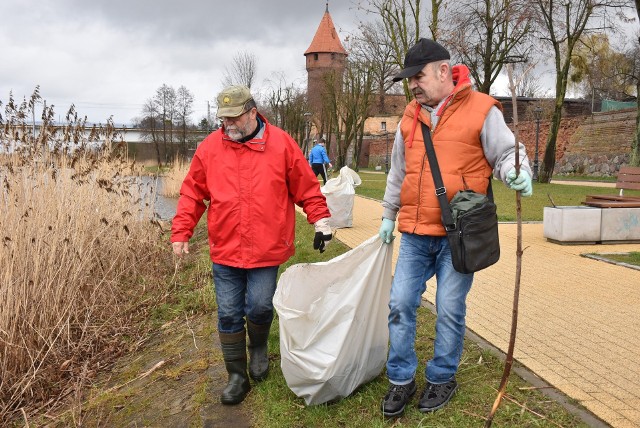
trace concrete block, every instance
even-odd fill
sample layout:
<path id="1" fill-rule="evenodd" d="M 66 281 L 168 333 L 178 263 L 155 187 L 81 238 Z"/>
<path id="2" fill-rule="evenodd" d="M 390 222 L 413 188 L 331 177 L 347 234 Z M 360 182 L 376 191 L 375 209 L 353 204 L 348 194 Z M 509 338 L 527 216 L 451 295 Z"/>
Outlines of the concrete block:
<path id="1" fill-rule="evenodd" d="M 621 241 L 640 240 L 640 208 L 603 208 L 601 216 L 601 241 Z"/>
<path id="2" fill-rule="evenodd" d="M 596 242 L 601 240 L 601 208 L 582 206 L 559 206 L 555 207 L 545 207 L 543 213 L 543 236 L 548 239 L 563 242 Z"/>

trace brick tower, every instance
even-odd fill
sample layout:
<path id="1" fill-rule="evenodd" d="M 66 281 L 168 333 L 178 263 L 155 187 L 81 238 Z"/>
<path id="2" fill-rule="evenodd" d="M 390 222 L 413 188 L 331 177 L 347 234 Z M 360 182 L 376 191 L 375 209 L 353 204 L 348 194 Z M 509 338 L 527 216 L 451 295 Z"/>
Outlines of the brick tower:
<path id="1" fill-rule="evenodd" d="M 331 17 L 329 13 L 328 4 L 327 0 L 325 12 L 309 47 L 304 54 L 306 58 L 306 69 L 308 73 L 307 94 L 310 109 L 316 126 L 323 120 L 322 107 L 322 99 L 326 89 L 325 79 L 330 73 L 334 73 L 334 77 L 333 81 L 337 85 L 341 85 L 346 59 L 347 53 L 342 44 L 336 31 Z"/>

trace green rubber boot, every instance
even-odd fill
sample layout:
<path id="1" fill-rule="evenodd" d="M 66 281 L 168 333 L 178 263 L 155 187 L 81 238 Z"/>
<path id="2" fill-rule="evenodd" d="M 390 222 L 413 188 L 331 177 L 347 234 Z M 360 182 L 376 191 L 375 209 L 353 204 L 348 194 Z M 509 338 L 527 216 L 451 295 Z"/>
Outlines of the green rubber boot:
<path id="1" fill-rule="evenodd" d="M 249 373 L 252 379 L 256 381 L 263 381 L 267 376 L 269 368 L 268 349 L 268 340 L 271 323 L 260 325 L 247 321 L 249 343 L 248 347 L 249 351 Z"/>
<path id="2" fill-rule="evenodd" d="M 247 372 L 246 337 L 246 333 L 243 329 L 241 332 L 230 334 L 219 333 L 222 351 L 226 369 L 229 375 L 228 383 L 226 387 L 223 391 L 220 398 L 222 404 L 232 405 L 241 403 L 243 401 L 250 390 L 250 384 Z"/>

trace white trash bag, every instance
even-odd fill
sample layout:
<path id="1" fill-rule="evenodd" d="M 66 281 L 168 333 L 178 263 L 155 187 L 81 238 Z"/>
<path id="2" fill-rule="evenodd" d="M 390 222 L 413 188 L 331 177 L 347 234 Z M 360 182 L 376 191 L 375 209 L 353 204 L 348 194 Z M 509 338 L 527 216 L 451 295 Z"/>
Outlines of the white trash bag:
<path id="1" fill-rule="evenodd" d="M 282 372 L 290 389 L 308 405 L 321 404 L 348 396 L 359 386 L 372 380 L 380 374 L 386 363 L 388 347 L 388 308 L 392 274 L 392 245 L 384 244 L 377 235 L 350 251 L 327 262 L 292 265 L 280 277 L 273 302 L 279 317 L 281 364 Z"/>
<path id="2" fill-rule="evenodd" d="M 325 195 L 327 203 L 331 216 L 329 219 L 329 224 L 333 229 L 348 227 L 352 227 L 353 219 L 353 209 L 355 194 L 355 187 L 360 185 L 362 182 L 358 174 L 353 170 L 346 166 L 340 168 L 340 175 L 335 178 L 329 179 L 325 185 L 321 187 L 321 192 Z"/>

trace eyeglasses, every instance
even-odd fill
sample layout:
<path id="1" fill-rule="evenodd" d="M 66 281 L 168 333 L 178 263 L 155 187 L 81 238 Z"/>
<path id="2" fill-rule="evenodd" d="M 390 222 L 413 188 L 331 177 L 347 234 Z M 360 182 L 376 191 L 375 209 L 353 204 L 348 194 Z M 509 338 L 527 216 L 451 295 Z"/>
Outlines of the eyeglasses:
<path id="1" fill-rule="evenodd" d="M 254 109 L 249 109 L 241 114 L 241 115 L 234 117 L 222 117 L 220 118 L 223 122 L 228 123 L 235 123 L 237 122 L 244 116 L 248 113 L 252 111 Z"/>

